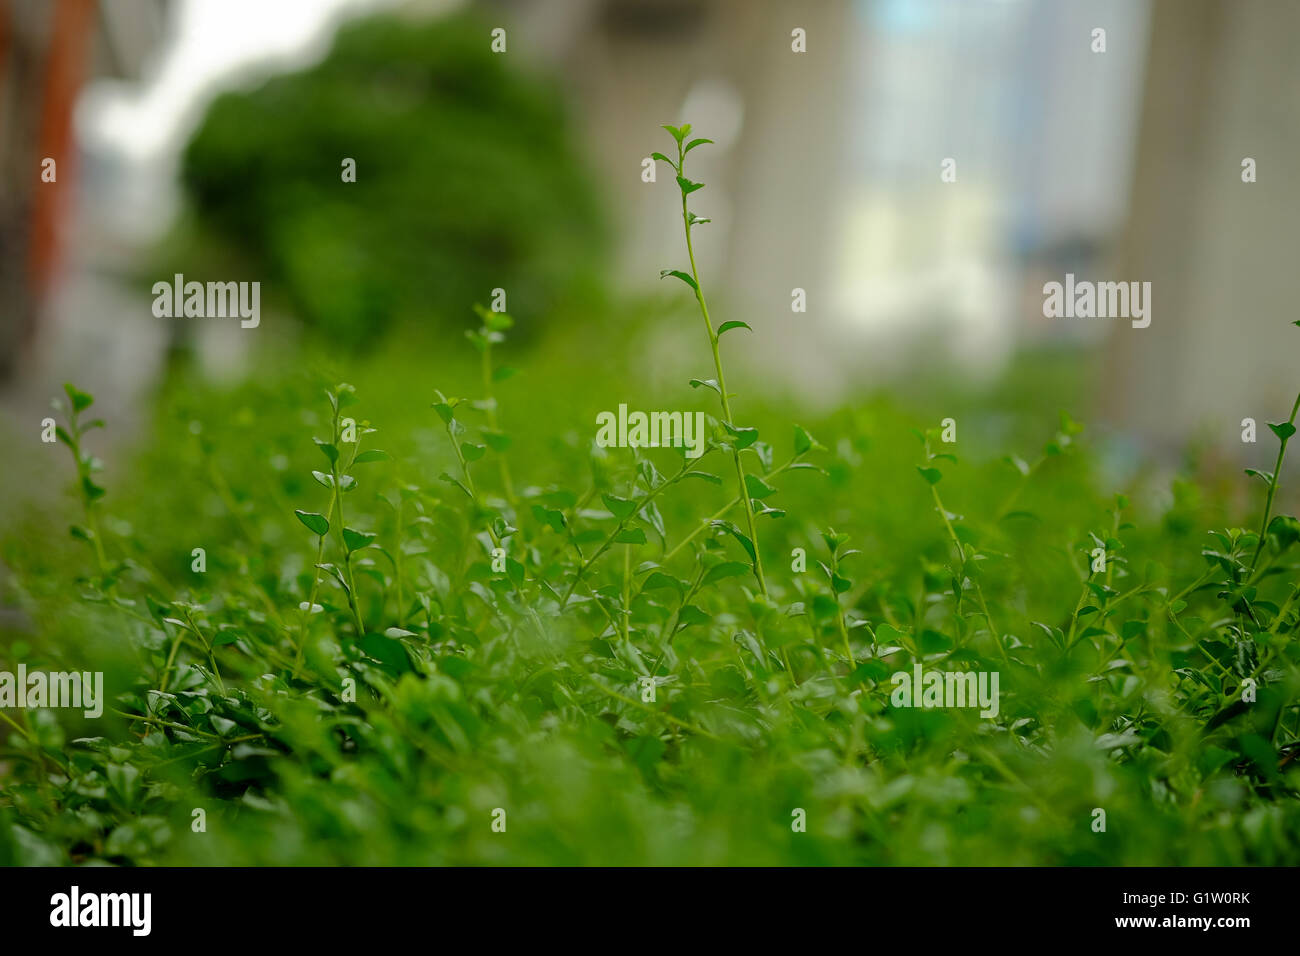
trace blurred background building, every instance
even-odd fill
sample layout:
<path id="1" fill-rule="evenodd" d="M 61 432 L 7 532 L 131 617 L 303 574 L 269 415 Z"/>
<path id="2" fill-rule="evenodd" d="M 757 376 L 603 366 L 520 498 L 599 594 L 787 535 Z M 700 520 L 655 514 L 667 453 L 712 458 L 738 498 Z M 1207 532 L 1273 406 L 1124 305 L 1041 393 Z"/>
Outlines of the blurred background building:
<path id="1" fill-rule="evenodd" d="M 93 0 L 44 3 L 0 1 L 0 298 L 0 377 L 14 377 L 21 359 L 30 359 L 39 321 L 47 316 L 44 307 L 66 235 L 66 221 L 78 213 L 71 201 L 80 160 L 73 124 L 74 109 L 87 84 L 106 77 L 138 82 L 145 59 L 163 38 L 164 0 L 97 3 Z"/>
<path id="2" fill-rule="evenodd" d="M 560 2 L 423 0 L 279 0 L 0 0 L 0 374 L 9 411 L 41 406 L 55 384 L 72 377 L 125 402 L 146 393 L 165 362 L 170 332 L 152 316 L 141 274 L 156 266 L 155 250 L 187 215 L 221 224 L 239 186 L 213 186 L 211 154 L 242 175 L 256 175 L 262 129 L 234 118 L 263 104 L 317 102 L 328 127 L 329 99 L 303 99 L 303 86 L 262 84 L 314 69 L 326 84 L 334 58 L 378 90 L 363 125 L 382 144 L 385 111 L 397 117 L 465 62 L 464 86 L 486 85 L 484 66 L 454 45 L 426 49 L 444 72 L 364 65 L 384 35 L 356 33 L 351 54 L 330 51 L 336 35 L 375 15 L 415 25 L 471 12 L 508 32 L 504 71 L 556 84 L 562 98 L 565 144 L 594 171 L 591 185 L 613 228 L 611 271 L 618 291 L 661 296 L 658 270 L 679 264 L 680 222 L 664 196 L 672 181 L 642 182 L 642 160 L 668 141 L 659 123 L 688 121 L 717 145 L 692 154 L 691 177 L 709 184 L 695 204 L 715 221 L 698 234 L 702 269 L 729 314 L 763 330 L 745 350 L 777 381 L 819 402 L 913 378 L 922 365 L 980 384 L 1014 372 L 1014 356 L 1065 349 L 1096 370 L 1095 408 L 1152 452 L 1167 452 L 1203 426 L 1225 446 L 1236 441 L 1242 417 L 1283 417 L 1296 387 L 1289 230 L 1300 188 L 1285 171 L 1299 154 L 1300 65 L 1294 55 L 1300 7 L 1284 0 L 838 0 L 798 5 L 771 0 L 567 0 Z M 1042 317 L 1043 285 L 1070 272 L 1081 279 L 1152 282 L 1152 324 Z M 519 251 L 520 283 L 545 304 L 569 287 L 542 282 L 528 237 L 458 234 L 459 224 L 481 219 L 472 197 L 441 219 L 406 187 L 368 217 L 421 216 L 481 261 L 504 249 Z M 352 276 L 342 267 L 332 296 L 360 313 L 402 311 L 402 299 L 381 291 L 352 303 L 350 289 L 383 286 L 382 273 Z M 289 287 L 311 264 L 263 247 L 273 236 L 238 249 L 254 278 L 263 267 Z M 250 339 L 205 327 L 196 346 L 212 368 L 236 370 Z M 501 115 L 487 117 L 480 131 L 507 151 L 516 93 L 505 90 Z M 297 294 L 281 304 L 335 329 L 351 320 Z M 340 240 L 301 256 L 348 264 L 360 254 Z M 228 90 L 253 96 L 221 123 L 213 101 Z M 555 187 L 518 194 L 519 217 Z M 57 159 L 58 183 L 41 183 L 41 159 Z M 394 132 L 385 153 L 399 155 L 410 137 Z M 1257 161 L 1258 182 L 1242 182 L 1244 158 Z M 791 312 L 793 289 L 805 290 L 807 312 Z M 792 52 L 793 30 L 804 31 L 807 52 Z M 305 139 L 300 167 L 319 161 Z M 473 33 L 487 58 L 487 32 Z"/>

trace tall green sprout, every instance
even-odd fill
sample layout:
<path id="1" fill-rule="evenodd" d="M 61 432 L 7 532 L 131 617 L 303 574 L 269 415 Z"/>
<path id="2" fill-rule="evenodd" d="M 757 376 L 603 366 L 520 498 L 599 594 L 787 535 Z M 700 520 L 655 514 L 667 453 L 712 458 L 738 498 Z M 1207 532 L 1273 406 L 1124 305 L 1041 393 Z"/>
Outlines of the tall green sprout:
<path id="1" fill-rule="evenodd" d="M 741 453 L 756 436 L 752 429 L 740 429 L 735 425 L 719 347 L 721 336 L 732 328 L 751 328 L 742 321 L 725 321 L 715 331 L 701 284 L 693 248 L 692 226 L 708 223 L 709 219 L 696 216 L 688 209 L 688 195 L 704 187 L 704 183 L 694 182 L 685 176 L 685 162 L 687 154 L 696 147 L 713 142 L 708 139 L 698 138 L 687 141 L 692 125 L 685 124 L 680 128 L 668 125 L 663 126 L 676 140 L 678 155 L 676 162 L 658 151 L 651 158 L 668 163 L 676 171 L 676 181 L 680 189 L 682 218 L 690 269 L 689 273 L 678 270 L 662 270 L 661 277 L 671 275 L 683 281 L 693 290 L 703 318 L 714 362 L 716 380 L 699 383 L 714 388 L 719 394 L 724 426 L 731 435 L 731 446 L 739 496 L 744 506 L 749 538 L 753 546 L 753 569 L 760 590 L 766 598 L 768 592 L 763 570 L 754 513 Z"/>

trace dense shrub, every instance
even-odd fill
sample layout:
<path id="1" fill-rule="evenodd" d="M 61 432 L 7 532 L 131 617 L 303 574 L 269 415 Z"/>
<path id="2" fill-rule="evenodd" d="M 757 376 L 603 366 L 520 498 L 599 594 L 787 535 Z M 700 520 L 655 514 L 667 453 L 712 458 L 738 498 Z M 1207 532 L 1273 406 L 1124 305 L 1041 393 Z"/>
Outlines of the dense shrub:
<path id="1" fill-rule="evenodd" d="M 465 305 L 500 287 L 544 312 L 598 289 L 603 247 L 599 208 L 571 140 L 558 93 L 545 78 L 520 73 L 488 49 L 488 27 L 470 13 L 428 21 L 384 16 L 343 27 L 330 54 L 312 69 L 275 78 L 253 91 L 225 94 L 214 103 L 184 154 L 181 181 L 190 209 L 167 251 L 167 267 L 196 278 L 197 263 L 227 262 L 222 278 L 256 279 L 322 335 L 345 347 L 372 344 L 394 323 L 464 328 Z M 342 160 L 356 160 L 356 183 L 342 182 Z"/>
<path id="2" fill-rule="evenodd" d="M 1099 490 L 1095 457 L 1074 420 L 1023 408 L 1014 429 L 991 430 L 978 406 L 960 417 L 956 442 L 883 400 L 859 401 L 804 428 L 789 422 L 789 403 L 722 386 L 722 351 L 750 332 L 711 323 L 694 257 L 679 273 L 706 319 L 711 355 L 683 396 L 721 409 L 699 459 L 673 449 L 604 449 L 591 442 L 594 413 L 623 403 L 676 408 L 629 370 L 625 332 L 582 330 L 582 356 L 609 355 L 607 362 L 539 362 L 511 378 L 499 360 L 512 328 L 507 315 L 479 310 L 466 364 L 404 348 L 349 362 L 351 386 L 304 371 L 260 374 L 232 390 L 182 382 L 160 398 L 156 434 L 102 494 L 88 397 L 70 388 L 63 406 L 84 512 L 68 541 L 45 539 L 39 515 L 4 543 L 30 629 L 9 636 L 3 664 L 105 670 L 116 699 L 100 722 L 61 719 L 49 710 L 9 712 L 0 794 L 0 861 L 31 863 L 604 863 L 1169 864 L 1294 863 L 1298 860 L 1296 519 L 1275 514 L 1277 477 L 1296 416 L 1271 426 L 1281 445 L 1254 528 L 1195 531 L 1224 506 L 1186 482 L 1162 511 Z M 999 712 L 894 706 L 892 675 L 926 669 L 1000 674 Z M 682 130 L 674 130 L 685 233 L 693 228 Z M 1038 453 L 1007 435 L 1040 433 Z M 206 570 L 194 571 L 193 548 L 206 549 Z M 192 830 L 194 809 L 206 810 L 206 831 Z"/>

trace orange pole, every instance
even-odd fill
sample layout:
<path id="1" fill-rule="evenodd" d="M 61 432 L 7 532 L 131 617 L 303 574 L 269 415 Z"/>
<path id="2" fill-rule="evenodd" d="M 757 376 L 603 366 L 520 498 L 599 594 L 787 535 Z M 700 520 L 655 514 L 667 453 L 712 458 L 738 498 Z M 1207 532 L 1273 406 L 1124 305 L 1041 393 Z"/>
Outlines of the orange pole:
<path id="1" fill-rule="evenodd" d="M 58 259 L 58 220 L 66 205 L 72 171 L 72 112 L 77 94 L 83 81 L 95 17 L 95 0 L 56 0 L 51 44 L 46 58 L 37 153 L 32 173 L 36 183 L 28 264 L 32 293 L 38 298 L 43 296 Z M 56 160 L 57 183 L 40 182 L 41 163 L 46 157 Z"/>

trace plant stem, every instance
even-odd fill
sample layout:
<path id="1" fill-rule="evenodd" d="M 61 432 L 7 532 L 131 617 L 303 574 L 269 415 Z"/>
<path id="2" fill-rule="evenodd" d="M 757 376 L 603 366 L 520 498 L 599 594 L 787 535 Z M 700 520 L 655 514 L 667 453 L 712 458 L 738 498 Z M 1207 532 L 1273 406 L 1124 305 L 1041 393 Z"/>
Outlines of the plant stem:
<path id="1" fill-rule="evenodd" d="M 164 693 L 166 692 L 172 669 L 180 644 L 184 636 L 184 630 L 180 629 L 169 653 L 160 683 L 159 692 Z"/>
<path id="2" fill-rule="evenodd" d="M 315 574 L 308 601 L 300 616 L 297 645 L 293 675 L 297 676 L 304 655 L 306 623 L 313 610 L 318 592 L 321 572 L 319 566 L 323 561 L 325 536 L 321 534 L 318 538 L 318 547 L 317 556 L 313 566 Z M 333 512 L 333 500 L 332 497 L 327 514 Z"/>
<path id="3" fill-rule="evenodd" d="M 1268 634 L 1273 635 L 1277 633 L 1277 628 L 1282 622 L 1286 614 L 1290 609 L 1292 605 L 1300 594 L 1300 588 L 1293 588 L 1293 591 L 1275 617 L 1267 632 Z"/>
<path id="4" fill-rule="evenodd" d="M 626 517 L 621 519 L 595 552 L 580 565 L 561 601 L 559 610 L 563 611 L 582 577 L 600 556 L 613 544 L 615 539 L 631 519 L 668 487 L 676 483 L 692 470 L 692 461 L 686 458 L 681 468 L 673 477 L 662 482 L 658 487 L 651 490 L 637 503 L 637 507 Z"/>
<path id="5" fill-rule="evenodd" d="M 685 546 L 699 534 L 710 526 L 713 521 L 722 518 L 741 501 L 741 496 L 735 496 L 724 506 L 700 524 L 661 558 L 661 562 L 666 564 L 670 560 Z M 802 458 L 804 453 L 800 453 L 794 456 L 783 465 L 767 475 L 769 479 L 782 474 Z"/>
<path id="6" fill-rule="evenodd" d="M 623 577 L 622 586 L 622 607 L 621 611 L 622 635 L 625 642 L 630 642 L 630 612 L 631 552 L 631 545 L 624 545 Z"/>
<path id="7" fill-rule="evenodd" d="M 1250 574 L 1248 578 L 1252 577 L 1266 543 L 1267 529 L 1274 499 L 1280 478 L 1280 474 L 1290 436 L 1281 439 L 1278 453 L 1272 478 L 1269 484 L 1265 507 L 1261 523 L 1257 545 L 1252 561 Z M 1300 410 L 1300 394 L 1298 394 L 1288 421 L 1288 425 L 1294 426 L 1297 415 Z"/>
<path id="8" fill-rule="evenodd" d="M 981 612 L 990 630 L 993 641 L 1001 653 L 1005 663 L 1010 666 L 1010 658 L 990 613 L 978 581 L 972 579 L 972 583 Z M 951 524 L 935 485 L 930 485 L 934 502 L 957 553 L 958 562 L 962 568 L 965 564 L 965 554 L 964 549 Z"/>
<path id="9" fill-rule="evenodd" d="M 701 566 L 699 571 L 687 592 L 681 600 L 670 621 L 663 631 L 664 636 L 659 654 L 649 673 L 652 678 L 656 677 L 658 669 L 666 655 L 668 649 L 676 635 L 682 609 L 688 605 L 702 584 L 703 578 L 706 572 L 706 568 Z"/>
<path id="10" fill-rule="evenodd" d="M 87 490 L 87 483 L 90 479 L 90 465 L 85 459 L 82 453 L 81 444 L 83 433 L 79 424 L 79 415 L 74 406 L 68 410 L 68 432 L 72 440 L 70 447 L 74 456 L 78 479 L 78 490 L 82 499 L 87 524 L 96 557 L 97 565 L 101 576 L 107 577 L 108 569 L 106 555 L 103 548 L 99 526 L 93 507 L 94 501 Z"/>
<path id="11" fill-rule="evenodd" d="M 208 640 L 194 621 L 191 613 L 187 607 L 184 611 L 185 618 L 205 649 L 220 691 L 222 696 L 226 696 L 226 690 L 216 662 L 212 643 Z"/>
<path id="12" fill-rule="evenodd" d="M 453 431 L 450 420 L 446 424 L 446 429 L 463 476 L 465 480 L 465 488 L 469 493 L 476 511 L 483 511 L 466 459 Z M 528 616 L 543 642 L 547 641 L 548 635 L 535 609 L 526 601 L 522 592 L 510 576 L 507 565 L 506 579 L 519 601 L 521 606 L 527 609 Z M 489 522 L 487 531 L 494 548 L 502 548 L 501 541 Z"/>
<path id="13" fill-rule="evenodd" d="M 842 638 L 851 669 L 855 669 L 856 665 L 845 621 L 843 608 L 839 598 L 839 594 L 835 591 L 835 598 L 838 628 Z M 838 558 L 834 550 L 831 555 L 832 567 L 832 591 L 834 591 L 834 576 L 838 574 Z"/>
<path id="14" fill-rule="evenodd" d="M 495 398 L 492 387 L 491 339 L 488 335 L 481 352 L 482 361 L 481 363 L 484 393 L 487 404 L 486 416 L 490 428 L 495 432 L 499 432 Z M 508 502 L 513 505 L 515 498 L 507 462 L 503 454 L 497 453 L 497 457 L 505 496 Z"/>
<path id="15" fill-rule="evenodd" d="M 30 742 L 32 742 L 31 736 L 27 729 L 20 725 L 6 714 L 0 711 L 0 719 L 2 719 L 20 733 L 26 739 Z"/>
<path id="16" fill-rule="evenodd" d="M 342 511 L 342 494 L 340 490 L 340 479 L 352 466 L 358 453 L 360 444 L 360 434 L 352 444 L 351 454 L 347 465 L 340 469 L 337 461 L 331 462 L 333 491 L 332 502 L 336 510 L 338 539 L 343 551 L 343 567 L 345 579 L 347 583 L 347 594 L 349 606 L 352 611 L 358 638 L 365 637 L 365 628 L 359 612 L 358 597 L 350 562 L 351 553 L 348 548 L 344 533 L 344 519 Z M 342 445 L 339 428 L 338 411 L 335 415 L 335 441 Z"/>
<path id="17" fill-rule="evenodd" d="M 399 488 L 396 516 L 396 545 L 394 549 L 395 561 L 395 579 L 397 603 L 397 612 L 396 619 L 398 627 L 403 627 L 405 622 L 405 614 L 403 588 L 403 578 L 402 543 L 404 499 Z"/>
<path id="18" fill-rule="evenodd" d="M 735 425 L 730 405 L 719 347 L 719 338 L 712 325 L 702 287 L 694 254 L 686 191 L 682 190 L 682 217 L 690 267 L 696 296 L 706 328 L 714 361 L 724 420 L 727 425 L 734 429 Z M 733 446 L 733 458 L 738 484 L 738 494 L 744 505 L 749 536 L 754 546 L 754 572 L 760 590 L 765 598 L 769 596 L 763 570 L 753 508 L 747 489 L 740 449 Z M 684 162 L 685 152 L 683 144 L 679 139 L 678 146 L 679 159 L 678 171 L 684 178 Z"/>
<path id="19" fill-rule="evenodd" d="M 632 698 L 628 697 L 610 689 L 589 673 L 586 674 L 590 682 L 598 689 L 609 696 L 627 704 L 656 715 L 668 722 L 696 734 L 717 741 L 718 737 L 692 723 L 682 720 L 663 710 L 659 710 Z"/>

